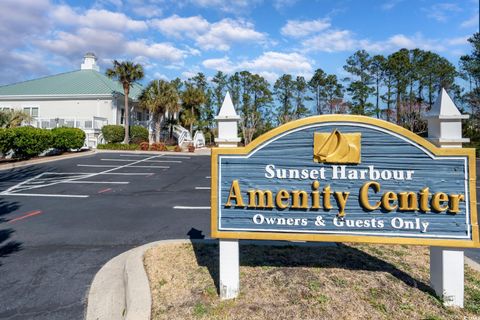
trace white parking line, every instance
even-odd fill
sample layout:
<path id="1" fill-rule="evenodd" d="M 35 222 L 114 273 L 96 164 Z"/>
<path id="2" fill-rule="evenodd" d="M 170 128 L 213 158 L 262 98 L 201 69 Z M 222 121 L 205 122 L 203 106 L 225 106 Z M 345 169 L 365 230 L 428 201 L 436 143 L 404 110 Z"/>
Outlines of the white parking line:
<path id="1" fill-rule="evenodd" d="M 44 194 L 24 193 L 8 193 L 2 192 L 1 195 L 4 196 L 21 196 L 40 197 L 56 197 L 75 198 L 86 198 L 90 196 L 88 195 L 78 195 L 58 194 Z"/>
<path id="2" fill-rule="evenodd" d="M 177 209 L 192 210 L 206 210 L 212 208 L 209 206 L 174 206 L 173 209 Z"/>
<path id="3" fill-rule="evenodd" d="M 151 175 L 155 173 L 122 173 L 110 172 L 108 173 L 100 173 L 97 175 L 133 175 L 131 176 L 140 175 Z M 77 172 L 66 172 L 62 173 L 56 172 L 46 172 L 46 174 L 58 175 L 75 174 L 84 175 L 88 175 L 92 173 L 81 172 L 83 173 Z"/>
<path id="4" fill-rule="evenodd" d="M 178 159 L 191 159 L 191 157 L 185 156 L 175 156 L 163 155 L 163 158 Z"/>
<path id="5" fill-rule="evenodd" d="M 115 165 L 93 165 L 77 164 L 77 166 L 84 167 L 92 167 L 113 168 L 122 168 Z M 158 168 L 167 169 L 171 167 L 167 166 L 140 166 L 132 165 L 127 167 L 132 168 Z"/>
<path id="6" fill-rule="evenodd" d="M 58 183 L 76 184 L 80 184 L 84 183 L 89 184 L 128 184 L 131 182 L 120 182 L 102 181 L 86 181 L 82 180 L 80 181 L 70 181 L 60 182 Z"/>
<path id="7" fill-rule="evenodd" d="M 195 187 L 196 190 L 209 190 L 212 188 L 210 187 Z"/>
<path id="8" fill-rule="evenodd" d="M 30 194 L 22 193 L 22 194 L 12 192 L 16 189 L 21 189 L 18 191 L 32 190 L 30 189 L 41 188 L 71 181 L 75 181 L 86 178 L 94 177 L 100 174 L 106 174 L 116 170 L 121 169 L 127 167 L 135 167 L 134 164 L 140 163 L 144 161 L 156 158 L 161 157 L 161 155 L 156 155 L 158 156 L 153 156 L 120 166 L 115 166 L 111 169 L 96 173 L 92 173 L 74 177 L 70 177 L 64 180 L 52 182 L 46 184 L 29 186 L 25 186 L 25 184 L 44 175 L 45 173 L 40 174 L 36 176 L 26 180 L 14 186 L 13 186 L 2 192 L 0 192 L 0 195 L 6 195 L 15 196 L 13 195 L 24 196 L 28 195 L 32 196 L 53 197 L 76 197 L 80 198 L 84 197 L 88 197 L 88 195 L 62 195 L 52 194 L 48 195 L 42 194 Z M 150 168 L 155 166 L 135 166 L 138 167 L 146 167 Z M 170 168 L 168 167 L 164 167 L 156 166 L 162 168 Z M 81 165 L 77 164 L 77 166 L 83 166 Z M 22 186 L 24 188 L 18 188 Z M 83 165 L 88 166 L 90 165 Z"/>
<path id="9" fill-rule="evenodd" d="M 206 176 L 205 178 L 207 179 L 211 179 L 211 176 Z"/>
<path id="10" fill-rule="evenodd" d="M 166 163 L 182 163 L 182 161 L 176 160 L 147 160 L 143 162 L 145 162 Z M 136 161 L 132 159 L 99 159 L 102 161 L 112 161 L 127 162 Z"/>

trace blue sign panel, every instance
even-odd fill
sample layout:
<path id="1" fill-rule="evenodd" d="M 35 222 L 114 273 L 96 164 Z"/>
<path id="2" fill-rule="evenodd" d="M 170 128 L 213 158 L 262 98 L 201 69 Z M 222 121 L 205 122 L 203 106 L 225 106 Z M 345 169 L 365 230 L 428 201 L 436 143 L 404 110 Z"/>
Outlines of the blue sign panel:
<path id="1" fill-rule="evenodd" d="M 212 152 L 212 236 L 220 238 L 251 239 L 281 239 L 288 240 L 397 243 L 473 247 L 479 245 L 475 195 L 475 158 L 473 149 L 441 149 L 407 130 L 387 122 L 366 117 L 350 116 L 318 116 L 292 122 L 277 128 L 255 140 L 245 148 L 216 148 Z"/>

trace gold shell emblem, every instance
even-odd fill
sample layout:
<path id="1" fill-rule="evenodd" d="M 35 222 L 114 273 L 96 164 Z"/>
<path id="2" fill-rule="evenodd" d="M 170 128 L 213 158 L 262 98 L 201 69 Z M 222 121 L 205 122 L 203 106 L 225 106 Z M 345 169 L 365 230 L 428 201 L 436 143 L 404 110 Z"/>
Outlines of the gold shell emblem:
<path id="1" fill-rule="evenodd" d="M 361 160 L 361 133 L 352 133 L 342 134 L 336 128 L 330 133 L 314 133 L 314 161 L 320 163 L 336 163 L 355 164 L 359 164 Z"/>

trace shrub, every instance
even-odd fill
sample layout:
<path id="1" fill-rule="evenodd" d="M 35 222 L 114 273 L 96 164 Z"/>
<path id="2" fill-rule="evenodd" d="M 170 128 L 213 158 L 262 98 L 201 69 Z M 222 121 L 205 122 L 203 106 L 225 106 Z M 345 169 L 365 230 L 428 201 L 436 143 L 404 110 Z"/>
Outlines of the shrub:
<path id="1" fill-rule="evenodd" d="M 29 158 L 38 155 L 52 146 L 52 134 L 51 130 L 29 127 L 19 127 L 10 129 L 13 134 L 12 148 L 14 152 L 14 156 L 18 158 Z"/>
<path id="2" fill-rule="evenodd" d="M 138 144 L 143 142 L 148 141 L 148 129 L 142 126 L 131 126 L 129 131 L 130 133 L 130 142 L 136 144 Z"/>
<path id="3" fill-rule="evenodd" d="M 108 145 L 109 144 L 119 143 L 124 140 L 125 130 L 123 126 L 119 125 L 106 125 L 102 127 L 102 133 L 104 138 Z"/>
<path id="4" fill-rule="evenodd" d="M 168 149 L 164 143 L 160 142 L 161 143 L 154 143 L 150 146 L 150 150 L 155 151 L 167 151 Z"/>
<path id="5" fill-rule="evenodd" d="M 99 144 L 97 145 L 97 149 L 120 150 L 139 150 L 139 145 L 135 144 L 129 144 L 113 143 L 109 143 L 107 144 Z"/>
<path id="6" fill-rule="evenodd" d="M 65 151 L 72 149 L 79 149 L 84 146 L 85 136 L 85 132 L 78 128 L 72 128 L 62 127 L 60 128 L 55 128 L 51 130 L 53 137 L 53 142 L 52 146 L 60 150 Z"/>
<path id="7" fill-rule="evenodd" d="M 193 144 L 189 144 L 188 147 L 188 151 L 190 152 L 194 152 L 195 150 L 195 146 Z"/>
<path id="8" fill-rule="evenodd" d="M 182 148 L 180 146 L 176 145 L 174 149 L 175 152 L 181 152 L 182 150 Z"/>
<path id="9" fill-rule="evenodd" d="M 140 145 L 139 144 L 141 150 L 145 151 L 149 150 L 150 145 L 149 144 L 148 142 L 141 142 Z"/>
<path id="10" fill-rule="evenodd" d="M 13 134 L 12 130 L 0 128 L 0 151 L 4 157 L 11 149 L 13 149 Z"/>

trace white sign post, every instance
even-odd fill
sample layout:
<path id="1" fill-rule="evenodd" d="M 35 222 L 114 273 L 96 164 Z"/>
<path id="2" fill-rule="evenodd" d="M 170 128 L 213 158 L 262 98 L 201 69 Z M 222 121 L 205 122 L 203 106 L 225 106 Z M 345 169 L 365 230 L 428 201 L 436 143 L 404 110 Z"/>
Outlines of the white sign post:
<path id="1" fill-rule="evenodd" d="M 446 306 L 454 306 L 463 308 L 464 302 L 464 254 L 463 249 L 438 247 L 430 247 L 430 282 L 437 295 L 443 299 Z M 426 117 L 428 121 L 428 136 L 429 140 L 441 148 L 462 147 L 462 143 L 468 142 L 470 140 L 462 137 L 462 119 L 467 119 L 469 115 L 462 115 L 444 89 L 442 89 L 440 94 L 431 110 L 427 113 Z"/>
<path id="2" fill-rule="evenodd" d="M 219 286 L 221 299 L 232 299 L 237 297 L 239 293 L 239 243 L 238 239 L 220 239 L 219 242 Z M 240 140 L 238 136 L 238 122 L 240 118 L 236 113 L 228 91 L 218 115 L 215 118 L 218 124 L 218 136 L 215 140 L 219 147 L 237 147 Z"/>

